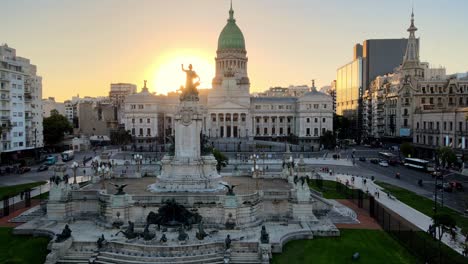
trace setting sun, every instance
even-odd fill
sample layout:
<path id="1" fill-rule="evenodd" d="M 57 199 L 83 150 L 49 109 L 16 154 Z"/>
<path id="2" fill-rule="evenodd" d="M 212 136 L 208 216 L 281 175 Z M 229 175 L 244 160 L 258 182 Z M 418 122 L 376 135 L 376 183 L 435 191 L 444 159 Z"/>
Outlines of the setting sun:
<path id="1" fill-rule="evenodd" d="M 183 64 L 185 68 L 188 68 L 189 64 L 192 64 L 194 70 L 196 71 L 200 78 L 200 88 L 211 88 L 211 81 L 214 76 L 215 72 L 214 64 L 212 63 L 213 59 L 208 59 L 209 55 L 199 51 L 188 50 L 184 51 L 178 51 L 170 52 L 157 59 L 153 68 L 153 73 L 149 73 L 155 78 L 152 81 L 150 89 L 158 94 L 166 94 L 169 92 L 178 90 L 182 84 L 184 86 L 185 74 L 181 69 L 181 64 Z"/>

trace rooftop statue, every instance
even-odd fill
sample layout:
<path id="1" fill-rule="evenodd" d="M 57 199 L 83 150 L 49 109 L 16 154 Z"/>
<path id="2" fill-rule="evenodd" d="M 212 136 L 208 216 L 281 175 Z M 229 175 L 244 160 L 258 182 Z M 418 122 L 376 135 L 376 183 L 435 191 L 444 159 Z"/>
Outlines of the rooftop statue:
<path id="1" fill-rule="evenodd" d="M 182 91 L 180 98 L 181 101 L 188 100 L 198 100 L 198 92 L 197 88 L 200 84 L 200 79 L 196 72 L 192 70 L 193 68 L 191 64 L 189 66 L 188 70 L 184 69 L 183 63 L 182 65 L 182 69 L 186 74 L 186 84 Z M 198 79 L 194 84 L 194 79 L 195 79 L 198 78 Z"/>

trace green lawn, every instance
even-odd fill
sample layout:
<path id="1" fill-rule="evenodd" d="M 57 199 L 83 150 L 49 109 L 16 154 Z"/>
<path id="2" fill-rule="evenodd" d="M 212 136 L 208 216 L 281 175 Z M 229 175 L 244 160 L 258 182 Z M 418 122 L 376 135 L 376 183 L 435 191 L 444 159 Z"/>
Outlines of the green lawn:
<path id="1" fill-rule="evenodd" d="M 341 230 L 341 236 L 336 238 L 328 237 L 309 240 L 298 240 L 287 243 L 283 250 L 283 254 L 274 254 L 272 263 L 279 264 L 312 263 L 317 264 L 352 263 L 352 255 L 356 252 L 360 252 L 360 259 L 355 263 L 367 263 L 371 264 L 378 263 L 418 263 L 417 259 L 413 256 L 395 240 L 383 231 L 377 230 L 362 230 L 350 229 L 348 230 Z"/>
<path id="2" fill-rule="evenodd" d="M 315 184 L 317 184 L 316 180 L 310 180 L 309 185 L 310 188 L 317 191 L 322 193 L 324 198 L 329 199 L 345 199 L 347 198 L 345 194 L 337 191 L 336 188 L 336 182 L 334 181 L 322 180 L 323 184 L 321 189 Z M 343 184 L 342 186 L 343 190 L 346 188 Z"/>
<path id="3" fill-rule="evenodd" d="M 0 263 L 5 264 L 25 264 L 44 263 L 47 253 L 47 245 L 50 239 L 43 237 L 17 236 L 11 235 L 12 228 L 0 227 Z"/>
<path id="4" fill-rule="evenodd" d="M 434 201 L 430 199 L 420 196 L 415 193 L 399 187 L 387 183 L 379 182 L 375 182 L 389 192 L 399 200 L 402 202 L 428 216 L 432 217 L 433 213 Z M 468 230 L 468 218 L 463 217 L 460 213 L 447 207 L 441 208 L 439 203 L 438 208 L 438 212 L 448 214 L 452 216 L 456 221 L 457 225 L 464 231 L 461 232 L 466 233 Z"/>
<path id="5" fill-rule="evenodd" d="M 6 186 L 0 187 L 0 199 L 3 199 L 3 197 L 16 195 L 29 188 L 33 188 L 37 186 L 42 185 L 46 183 L 46 181 L 40 181 L 36 182 L 18 185 Z"/>

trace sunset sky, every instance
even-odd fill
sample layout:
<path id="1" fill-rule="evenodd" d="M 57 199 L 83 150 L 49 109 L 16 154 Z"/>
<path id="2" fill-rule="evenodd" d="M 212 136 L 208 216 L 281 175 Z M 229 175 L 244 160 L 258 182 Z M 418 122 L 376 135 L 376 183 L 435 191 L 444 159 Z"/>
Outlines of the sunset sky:
<path id="1" fill-rule="evenodd" d="M 110 83 L 119 82 L 135 83 L 140 88 L 146 78 L 151 90 L 160 93 L 177 89 L 184 77 L 179 64 L 193 64 L 201 79 L 203 87 L 210 87 L 213 76 L 218 36 L 228 19 L 229 0 L 78 0 L 1 0 L 2 22 L 0 28 L 0 42 L 17 49 L 18 55 L 29 59 L 38 66 L 39 75 L 43 76 L 43 97 L 54 96 L 59 102 L 68 99 L 73 95 L 88 96 L 108 95 Z M 417 36 L 421 38 L 421 59 L 435 66 L 446 66 L 448 73 L 468 71 L 468 15 L 468 1 L 464 0 L 384 0 L 327 0 L 234 0 L 235 18 L 245 37 L 249 61 L 248 69 L 251 82 L 251 91 L 261 91 L 273 86 L 287 86 L 291 84 L 310 84 L 310 79 L 315 79 L 318 86 L 328 85 L 335 78 L 336 69 L 352 60 L 352 46 L 366 39 L 379 38 L 400 38 L 407 37 L 411 8 L 414 4 Z"/>

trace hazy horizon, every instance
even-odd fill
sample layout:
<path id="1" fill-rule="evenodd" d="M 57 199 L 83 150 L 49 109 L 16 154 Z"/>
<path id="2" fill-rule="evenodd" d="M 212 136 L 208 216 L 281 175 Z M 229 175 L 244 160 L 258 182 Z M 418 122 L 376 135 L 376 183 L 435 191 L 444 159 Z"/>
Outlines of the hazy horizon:
<path id="1" fill-rule="evenodd" d="M 63 101 L 77 95 L 83 96 L 104 96 L 108 94 L 111 83 L 127 82 L 136 84 L 139 91 L 146 78 L 150 90 L 161 93 L 177 89 L 184 77 L 179 65 L 192 63 L 202 79 L 202 88 L 211 87 L 218 37 L 228 18 L 229 0 L 213 0 L 195 1 L 183 0 L 163 1 L 139 0 L 135 1 L 109 0 L 96 1 L 88 0 L 75 1 L 69 0 L 60 1 L 46 0 L 40 1 L 24 0 L 20 1 L 4 1 L 3 26 L 0 41 L 16 49 L 18 56 L 27 58 L 38 67 L 38 75 L 43 76 L 43 98 L 55 97 L 57 101 Z M 352 60 L 352 47 L 366 39 L 407 38 L 412 4 L 415 11 L 416 34 L 421 40 L 420 59 L 436 66 L 442 65 L 451 73 L 468 71 L 468 64 L 460 58 L 468 58 L 468 36 L 465 29 L 468 19 L 464 11 L 468 10 L 468 1 L 460 0 L 439 1 L 433 0 L 356 1 L 334 0 L 328 2 L 300 0 L 283 1 L 275 0 L 233 0 L 236 21 L 245 36 L 248 59 L 248 72 L 251 82 L 251 92 L 259 92 L 273 86 L 310 85 L 314 78 L 318 87 L 329 85 L 336 75 L 336 69 Z"/>

